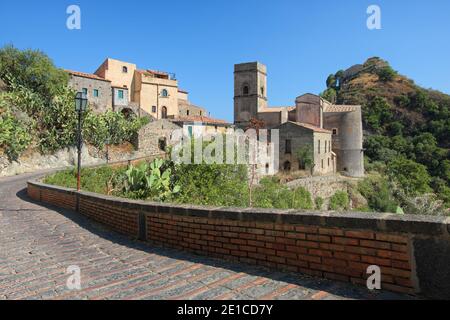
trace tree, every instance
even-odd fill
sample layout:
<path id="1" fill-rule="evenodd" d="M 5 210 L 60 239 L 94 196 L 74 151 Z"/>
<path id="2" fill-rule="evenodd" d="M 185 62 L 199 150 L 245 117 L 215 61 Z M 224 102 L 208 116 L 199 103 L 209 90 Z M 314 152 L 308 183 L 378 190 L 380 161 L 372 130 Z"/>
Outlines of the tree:
<path id="1" fill-rule="evenodd" d="M 387 101 L 383 98 L 377 96 L 371 100 L 367 106 L 363 110 L 364 115 L 363 119 L 366 125 L 366 126 L 370 128 L 378 133 L 382 133 L 384 130 L 384 126 L 392 121 L 393 117 L 393 114 L 391 110 L 391 107 Z"/>
<path id="2" fill-rule="evenodd" d="M 313 149 L 311 145 L 307 145 L 300 148 L 296 151 L 296 155 L 301 167 L 310 170 L 312 176 L 312 170 L 314 166 L 314 156 Z"/>
<path id="3" fill-rule="evenodd" d="M 332 103 L 336 103 L 337 99 L 337 93 L 335 89 L 333 88 L 329 88 L 323 92 L 320 96 L 326 100 Z"/>
<path id="4" fill-rule="evenodd" d="M 336 86 L 336 79 L 335 75 L 331 74 L 327 77 L 326 84 L 327 88 L 335 88 Z"/>
<path id="5" fill-rule="evenodd" d="M 340 88 L 342 84 L 344 73 L 344 71 L 343 70 L 339 70 L 335 75 L 335 87 L 336 89 L 340 89 Z"/>
<path id="6" fill-rule="evenodd" d="M 378 69 L 377 72 L 376 72 L 380 80 L 380 81 L 385 82 L 391 81 L 395 77 L 396 73 L 390 66 L 385 66 L 385 67 Z"/>
<path id="7" fill-rule="evenodd" d="M 429 185 L 431 181 L 431 178 L 425 166 L 414 161 L 407 159 L 403 157 L 398 157 L 390 162 L 387 169 L 388 174 L 393 181 L 396 181 L 405 192 L 406 194 L 411 195 L 425 194 L 431 191 L 431 189 Z"/>
<path id="8" fill-rule="evenodd" d="M 47 101 L 50 101 L 58 92 L 61 88 L 67 85 L 68 81 L 68 74 L 63 70 L 56 67 L 48 56 L 41 51 L 31 50 L 26 50 L 22 51 L 10 45 L 0 49 L 0 77 L 8 87 L 12 85 L 12 76 L 17 84 L 29 89 L 38 94 Z"/>

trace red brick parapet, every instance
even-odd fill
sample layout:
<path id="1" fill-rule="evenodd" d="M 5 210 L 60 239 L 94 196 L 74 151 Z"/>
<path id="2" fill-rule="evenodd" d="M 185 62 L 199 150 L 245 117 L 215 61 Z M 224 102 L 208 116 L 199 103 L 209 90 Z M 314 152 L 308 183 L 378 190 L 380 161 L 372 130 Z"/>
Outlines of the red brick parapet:
<path id="1" fill-rule="evenodd" d="M 367 268 L 374 264 L 381 268 L 382 289 L 398 292 L 423 295 L 436 298 L 450 298 L 450 219 L 438 217 L 404 216 L 387 214 L 312 212 L 300 212 L 293 210 L 275 210 L 187 206 L 129 200 L 46 185 L 32 180 L 28 185 L 28 195 L 35 200 L 76 211 L 118 232 L 142 240 L 217 258 L 258 265 L 280 270 L 303 273 L 319 277 L 365 285 L 368 277 Z"/>

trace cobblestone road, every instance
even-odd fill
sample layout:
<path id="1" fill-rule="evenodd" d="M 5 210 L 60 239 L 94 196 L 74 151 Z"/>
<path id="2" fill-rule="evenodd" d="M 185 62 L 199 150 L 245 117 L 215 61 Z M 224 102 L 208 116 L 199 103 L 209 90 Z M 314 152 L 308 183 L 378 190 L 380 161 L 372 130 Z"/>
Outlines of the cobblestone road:
<path id="1" fill-rule="evenodd" d="M 309 277 L 296 274 L 287 274 L 200 257 L 186 253 L 136 242 L 105 229 L 72 212 L 36 204 L 28 199 L 25 191 L 26 181 L 37 174 L 0 179 L 0 299 L 318 299 L 394 299 L 406 297 L 386 292 L 372 294 L 363 288 Z M 67 268 L 73 265 L 79 266 L 81 270 L 81 290 L 70 291 L 65 284 L 69 276 L 66 272 Z"/>

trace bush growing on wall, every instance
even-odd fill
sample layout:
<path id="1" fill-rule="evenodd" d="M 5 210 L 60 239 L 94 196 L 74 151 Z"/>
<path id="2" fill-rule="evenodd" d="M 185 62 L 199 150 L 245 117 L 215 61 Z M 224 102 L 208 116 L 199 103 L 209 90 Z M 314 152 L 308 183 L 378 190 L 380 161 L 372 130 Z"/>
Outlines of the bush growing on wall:
<path id="1" fill-rule="evenodd" d="M 286 186 L 280 183 L 277 177 L 266 177 L 261 180 L 260 185 L 255 188 L 255 197 L 254 206 L 262 208 L 291 209 L 313 209 L 313 204 L 310 193 L 305 189 L 301 187 L 292 191 Z"/>
<path id="2" fill-rule="evenodd" d="M 398 207 L 398 203 L 395 199 L 391 191 L 392 189 L 389 183 L 386 179 L 379 175 L 375 176 L 371 175 L 366 178 L 358 183 L 358 191 L 367 199 L 368 203 L 370 209 L 376 212 L 388 212 L 395 213 Z"/>
<path id="3" fill-rule="evenodd" d="M 330 199 L 330 210 L 348 210 L 349 208 L 349 198 L 347 192 L 341 191 L 337 191 Z"/>

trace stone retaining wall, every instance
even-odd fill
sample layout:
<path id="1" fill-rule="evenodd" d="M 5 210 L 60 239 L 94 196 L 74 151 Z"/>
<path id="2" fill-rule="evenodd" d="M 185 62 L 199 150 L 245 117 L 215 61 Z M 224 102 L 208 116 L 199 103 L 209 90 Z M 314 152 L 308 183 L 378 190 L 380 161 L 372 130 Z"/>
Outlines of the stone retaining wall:
<path id="1" fill-rule="evenodd" d="M 297 212 L 293 210 L 266 210 L 184 206 L 134 201 L 45 185 L 31 180 L 28 184 L 28 195 L 35 200 L 74 210 L 123 234 L 146 241 L 223 259 L 264 266 L 275 269 L 301 273 L 364 285 L 368 276 L 367 269 L 370 265 L 377 265 L 382 269 L 382 289 L 413 294 L 417 293 L 436 298 L 450 298 L 450 218 L 403 216 L 385 214 Z"/>

